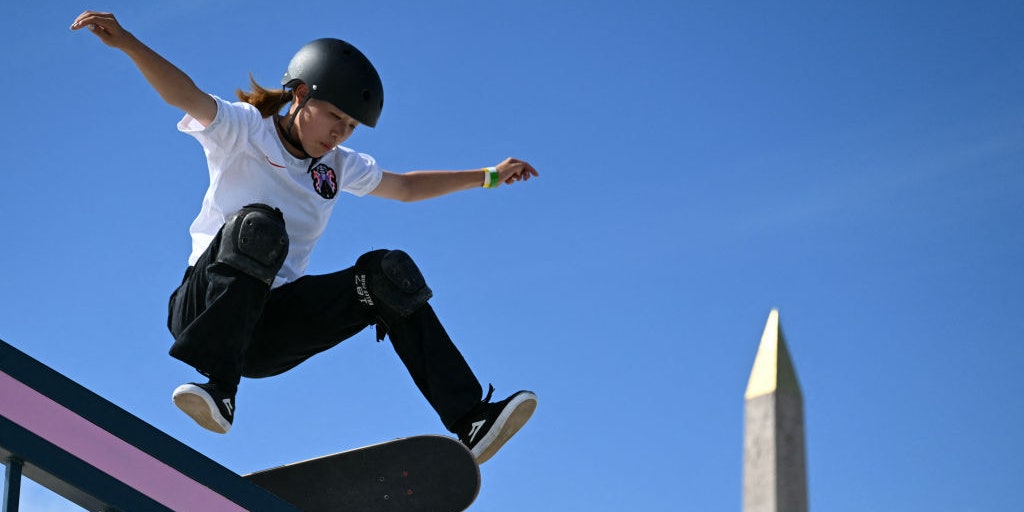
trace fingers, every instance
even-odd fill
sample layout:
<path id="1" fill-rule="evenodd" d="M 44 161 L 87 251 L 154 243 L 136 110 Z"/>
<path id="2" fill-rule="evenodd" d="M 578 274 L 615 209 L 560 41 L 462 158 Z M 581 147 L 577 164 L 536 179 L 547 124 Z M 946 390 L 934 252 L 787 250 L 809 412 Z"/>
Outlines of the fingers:
<path id="1" fill-rule="evenodd" d="M 526 181 L 539 175 L 535 168 L 528 163 L 514 158 L 506 158 L 502 163 L 497 166 L 502 181 L 506 184 L 510 185 L 518 181 Z"/>
<path id="2" fill-rule="evenodd" d="M 94 25 L 103 20 L 113 19 L 113 15 L 109 13 L 101 13 L 93 11 L 85 11 L 74 20 L 70 27 L 71 30 L 79 30 L 88 27 L 92 29 Z"/>
<path id="3" fill-rule="evenodd" d="M 75 19 L 69 29 L 75 31 L 87 28 L 101 39 L 105 44 L 112 45 L 123 38 L 124 31 L 112 13 L 107 13 L 91 11 L 85 11 Z"/>
<path id="4" fill-rule="evenodd" d="M 80 29 L 83 25 L 82 20 L 87 17 L 93 12 L 89 11 L 85 11 L 77 17 L 72 23 L 70 27 L 71 30 L 76 30 Z"/>

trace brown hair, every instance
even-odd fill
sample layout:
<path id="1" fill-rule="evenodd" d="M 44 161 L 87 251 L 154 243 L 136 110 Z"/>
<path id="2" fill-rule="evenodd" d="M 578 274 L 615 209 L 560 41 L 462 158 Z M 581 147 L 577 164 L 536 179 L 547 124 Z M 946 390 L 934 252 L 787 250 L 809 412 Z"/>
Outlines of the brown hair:
<path id="1" fill-rule="evenodd" d="M 250 72 L 249 79 L 250 77 L 251 90 L 247 93 L 238 88 L 235 93 L 241 101 L 249 103 L 256 107 L 260 112 L 264 118 L 279 113 L 281 109 L 293 99 L 293 95 L 292 91 L 281 89 L 265 89 L 257 83 Z"/>

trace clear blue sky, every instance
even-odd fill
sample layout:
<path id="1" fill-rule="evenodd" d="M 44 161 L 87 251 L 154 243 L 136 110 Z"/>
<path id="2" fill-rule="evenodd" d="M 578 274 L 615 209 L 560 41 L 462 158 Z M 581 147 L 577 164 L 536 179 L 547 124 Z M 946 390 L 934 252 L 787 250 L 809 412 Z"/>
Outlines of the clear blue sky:
<path id="1" fill-rule="evenodd" d="M 170 392 L 197 374 L 167 355 L 166 299 L 182 275 L 189 250 L 188 231 L 208 182 L 201 147 L 174 127 L 181 113 L 161 102 L 124 55 L 67 26 L 85 8 L 114 11 L 128 29 L 191 75 L 201 89 L 228 98 L 252 76 L 266 85 L 275 85 L 292 53 L 307 40 L 328 35 L 352 41 L 376 63 L 385 84 L 386 105 L 377 129 L 361 128 L 346 145 L 371 154 L 388 170 L 482 167 L 516 155 L 539 169 L 539 179 L 496 191 L 476 190 L 414 205 L 343 196 L 309 271 L 339 270 L 373 247 L 403 248 L 416 258 L 435 292 L 434 306 L 483 382 L 493 382 L 502 396 L 521 388 L 536 390 L 541 402 L 532 422 L 483 469 L 483 489 L 474 510 L 666 510 L 735 511 L 741 508 L 743 393 L 767 314 L 777 306 L 804 392 L 811 509 L 820 511 L 919 510 L 938 512 L 1021 510 L 1024 402 L 1024 4 L 1018 1 L 715 2 L 711 1 L 327 2 L 201 1 L 79 3 L 62 1 L 12 3 L 0 24 L 9 113 L 2 132 L 0 337 L 239 473 L 403 436 L 443 431 L 389 346 L 367 331 L 279 378 L 242 382 L 235 428 L 225 437 L 202 431 L 171 405 Z M 27 510 L 62 510 L 36 489 L 28 488 Z"/>

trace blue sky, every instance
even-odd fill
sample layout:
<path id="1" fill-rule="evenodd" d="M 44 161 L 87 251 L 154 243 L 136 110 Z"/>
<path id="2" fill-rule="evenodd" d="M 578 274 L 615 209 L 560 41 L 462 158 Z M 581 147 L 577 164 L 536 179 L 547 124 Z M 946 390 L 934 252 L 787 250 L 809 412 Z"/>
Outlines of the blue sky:
<path id="1" fill-rule="evenodd" d="M 743 392 L 768 312 L 777 307 L 804 392 L 811 509 L 834 511 L 893 510 L 965 511 L 1019 510 L 1024 410 L 1024 162 L 1024 4 L 1014 1 L 709 2 L 327 2 L 201 1 L 75 3 L 59 1 L 11 4 L 0 28 L 9 85 L 0 204 L 5 278 L 0 290 L 0 337 L 239 473 L 398 437 L 443 431 L 390 348 L 365 332 L 280 377 L 242 382 L 235 428 L 225 437 L 200 430 L 171 405 L 170 392 L 196 374 L 167 355 L 166 300 L 183 272 L 189 250 L 188 229 L 207 185 L 202 149 L 174 127 L 181 113 L 161 102 L 124 55 L 67 26 L 85 8 L 114 11 L 127 28 L 214 94 L 228 98 L 252 76 L 274 86 L 293 52 L 308 40 L 332 35 L 353 42 L 374 61 L 385 83 L 386 106 L 377 129 L 360 128 L 346 145 L 371 154 L 388 170 L 482 168 L 511 155 L 534 163 L 540 178 L 496 191 L 474 190 L 414 205 L 343 196 L 309 269 L 314 274 L 344 268 L 373 247 L 402 248 L 415 257 L 435 292 L 434 306 L 482 381 L 494 383 L 502 397 L 522 387 L 536 391 L 541 402 L 532 422 L 483 469 L 483 488 L 474 510 L 737 510 L 741 507 Z M 26 510 L 64 510 L 42 491 L 28 488 Z"/>

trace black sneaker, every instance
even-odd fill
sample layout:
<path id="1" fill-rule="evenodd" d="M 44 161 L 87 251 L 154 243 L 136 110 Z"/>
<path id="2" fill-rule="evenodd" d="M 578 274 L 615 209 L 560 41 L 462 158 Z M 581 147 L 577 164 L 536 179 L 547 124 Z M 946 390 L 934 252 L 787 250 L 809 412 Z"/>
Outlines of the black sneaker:
<path id="1" fill-rule="evenodd" d="M 537 405 L 537 396 L 531 391 L 519 391 L 502 401 L 494 403 L 489 403 L 493 389 L 492 385 L 485 399 L 460 421 L 455 430 L 460 440 L 469 448 L 479 464 L 486 462 L 514 435 L 522 428 L 532 415 Z"/>
<path id="2" fill-rule="evenodd" d="M 214 432 L 224 434 L 228 432 L 232 425 L 235 406 L 235 398 L 234 393 L 229 393 L 212 383 L 201 384 L 189 383 L 177 387 L 172 395 L 175 405 L 198 423 L 202 427 Z"/>

